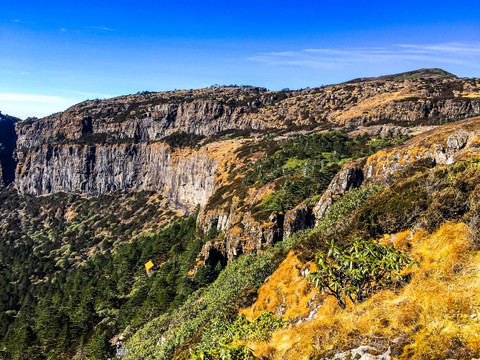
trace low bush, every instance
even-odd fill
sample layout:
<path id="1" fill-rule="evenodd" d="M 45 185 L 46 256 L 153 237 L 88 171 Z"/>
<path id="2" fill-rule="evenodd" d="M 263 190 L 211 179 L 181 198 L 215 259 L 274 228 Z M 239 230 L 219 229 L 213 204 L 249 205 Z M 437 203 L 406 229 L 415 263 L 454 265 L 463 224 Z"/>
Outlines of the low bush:
<path id="1" fill-rule="evenodd" d="M 233 319 L 228 312 L 219 314 L 203 332 L 201 341 L 197 346 L 194 352 L 192 352 L 192 359 L 199 359 L 203 358 L 212 359 L 223 359 L 222 354 L 227 354 L 234 349 L 238 352 L 240 352 L 240 356 L 252 356 L 247 359 L 253 358 L 253 355 L 249 349 L 245 347 L 245 343 L 250 340 L 261 341 L 269 340 L 272 333 L 277 330 L 285 327 L 286 323 L 282 318 L 266 311 L 254 319 L 250 321 L 246 319 L 245 315 L 240 315 Z M 226 359 L 237 359 L 237 357 L 226 357 Z"/>
<path id="2" fill-rule="evenodd" d="M 347 299 L 353 302 L 360 302 L 364 300 L 377 290 L 390 287 L 398 281 L 402 282 L 407 279 L 400 273 L 403 268 L 414 264 L 406 255 L 392 247 L 381 245 L 372 241 L 367 241 L 356 238 L 351 242 L 351 246 L 345 249 L 339 248 L 334 241 L 330 241 L 328 252 L 317 254 L 317 264 L 318 270 L 309 274 L 309 280 L 315 283 L 317 287 L 327 294 L 335 297 L 340 307 L 345 308 Z"/>

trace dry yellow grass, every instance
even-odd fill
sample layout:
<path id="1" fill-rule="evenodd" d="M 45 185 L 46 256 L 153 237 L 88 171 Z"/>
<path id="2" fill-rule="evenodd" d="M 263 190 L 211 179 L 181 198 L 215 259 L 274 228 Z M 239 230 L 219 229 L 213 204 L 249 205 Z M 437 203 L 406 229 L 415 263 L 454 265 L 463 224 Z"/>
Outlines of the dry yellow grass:
<path id="1" fill-rule="evenodd" d="M 270 312 L 282 315 L 285 320 L 293 320 L 308 316 L 312 309 L 312 305 L 308 304 L 319 291 L 309 284 L 304 276 L 301 275 L 301 271 L 309 268 L 311 264 L 304 264 L 300 262 L 293 252 L 290 252 L 277 270 L 261 288 L 260 287 L 258 298 L 254 305 L 242 311 L 249 319 L 259 316 L 263 312 Z"/>
<path id="2" fill-rule="evenodd" d="M 350 119 L 360 116 L 371 111 L 382 107 L 393 101 L 397 101 L 411 97 L 412 93 L 408 91 L 396 91 L 398 92 L 393 92 L 378 94 L 374 96 L 365 98 L 364 100 L 358 102 L 355 107 L 352 108 L 345 111 L 344 110 L 336 112 L 335 117 L 338 123 L 342 124 L 346 122 Z"/>
<path id="3" fill-rule="evenodd" d="M 384 238 L 383 242 L 393 243 L 396 247 L 404 251 L 408 250 L 410 256 L 419 262 L 419 266 L 413 269 L 411 282 L 397 292 L 387 290 L 379 292 L 363 303 L 355 305 L 350 303 L 345 311 L 340 308 L 333 297 L 327 298 L 312 321 L 289 327 L 274 333 L 270 341 L 250 344 L 257 356 L 275 359 L 306 359 L 325 352 L 346 350 L 359 345 L 367 345 L 373 342 L 382 342 L 386 345 L 399 336 L 404 336 L 403 353 L 397 353 L 397 358 L 410 359 L 471 358 L 480 356 L 480 253 L 473 245 L 469 230 L 464 223 L 446 223 L 433 234 L 420 231 L 412 235 L 407 231 Z M 274 276 L 288 288 L 282 289 L 282 297 L 275 299 L 276 293 L 272 287 L 261 295 L 256 303 L 249 311 L 273 309 L 282 299 L 286 299 L 285 306 L 289 306 L 290 297 L 284 297 L 284 293 L 302 292 L 298 288 L 300 281 L 294 281 L 289 289 L 290 283 L 284 277 L 290 272 L 295 276 L 299 264 L 291 253 Z M 294 304 L 302 304 L 302 299 L 294 299 Z M 312 296 L 310 292 L 304 296 Z"/>

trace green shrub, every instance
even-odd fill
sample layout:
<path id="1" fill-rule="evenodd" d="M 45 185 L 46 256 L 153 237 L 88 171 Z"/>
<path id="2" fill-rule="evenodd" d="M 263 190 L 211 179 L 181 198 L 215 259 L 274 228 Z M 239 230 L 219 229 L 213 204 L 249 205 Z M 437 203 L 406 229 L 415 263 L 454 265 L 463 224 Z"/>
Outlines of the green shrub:
<path id="1" fill-rule="evenodd" d="M 309 274 L 309 280 L 324 292 L 335 297 L 340 307 L 345 308 L 347 298 L 354 302 L 359 302 L 364 300 L 376 290 L 392 286 L 397 281 L 407 280 L 401 275 L 401 271 L 404 267 L 413 265 L 412 261 L 404 254 L 391 247 L 381 245 L 372 241 L 365 241 L 355 237 L 352 242 L 350 247 L 344 249 L 338 248 L 332 240 L 327 253 L 318 253 L 317 258 L 318 271 Z"/>
<path id="2" fill-rule="evenodd" d="M 235 345 L 232 344 L 209 350 L 201 351 L 197 354 L 192 354 L 191 360 L 254 360 L 256 359 L 251 349 L 243 345 Z"/>
<path id="3" fill-rule="evenodd" d="M 233 319 L 228 312 L 219 314 L 213 319 L 210 325 L 203 331 L 201 341 L 197 346 L 194 353 L 197 357 L 201 354 L 220 349 L 226 349 L 235 344 L 251 340 L 263 341 L 268 340 L 273 332 L 286 326 L 286 322 L 279 316 L 277 316 L 270 312 L 265 312 L 261 314 L 256 318 L 250 321 L 246 319 L 245 315 L 240 315 Z"/>
<path id="4" fill-rule="evenodd" d="M 305 245 L 310 242 L 314 249 L 318 249 L 318 236 L 332 230 L 333 228 L 341 225 L 343 219 L 348 219 L 348 216 L 365 203 L 369 199 L 383 190 L 382 187 L 374 185 L 375 186 L 367 186 L 350 190 L 331 205 L 324 217 L 314 228 L 298 231 L 289 238 L 275 244 L 275 247 L 283 249 L 288 249 L 301 242 Z"/>

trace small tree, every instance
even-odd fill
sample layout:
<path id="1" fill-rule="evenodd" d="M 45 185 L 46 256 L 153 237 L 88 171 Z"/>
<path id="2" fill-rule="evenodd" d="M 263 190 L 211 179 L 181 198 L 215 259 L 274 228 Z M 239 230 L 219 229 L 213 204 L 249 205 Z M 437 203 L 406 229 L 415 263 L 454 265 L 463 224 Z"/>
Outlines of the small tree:
<path id="1" fill-rule="evenodd" d="M 345 308 L 347 298 L 354 302 L 361 302 L 369 296 L 376 290 L 392 286 L 396 282 L 406 280 L 400 271 L 405 267 L 415 264 L 406 255 L 389 246 L 384 246 L 372 241 L 364 241 L 356 237 L 349 248 L 340 249 L 332 239 L 327 253 L 318 253 L 317 258 L 318 271 L 312 272 L 309 276 L 309 281 L 314 282 L 317 287 L 327 294 L 335 297 L 340 307 Z"/>

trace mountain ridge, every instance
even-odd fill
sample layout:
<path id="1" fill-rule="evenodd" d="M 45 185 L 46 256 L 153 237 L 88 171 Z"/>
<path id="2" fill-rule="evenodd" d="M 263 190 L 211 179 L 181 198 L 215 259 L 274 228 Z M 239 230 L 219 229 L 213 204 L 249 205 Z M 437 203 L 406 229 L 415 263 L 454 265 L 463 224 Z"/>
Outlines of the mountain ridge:
<path id="1" fill-rule="evenodd" d="M 62 113 L 41 119 L 20 122 L 15 126 L 18 135 L 16 184 L 19 191 L 41 195 L 54 191 L 83 192 L 91 195 L 117 189 L 129 190 L 129 182 L 108 179 L 101 175 L 102 168 L 96 168 L 95 150 L 111 152 L 110 158 L 127 157 L 131 169 L 136 172 L 131 153 L 141 153 L 142 159 L 150 156 L 170 156 L 168 151 L 162 155 L 155 150 L 153 144 L 167 141 L 169 136 L 191 138 L 192 146 L 214 140 L 215 134 L 259 136 L 274 132 L 320 131 L 340 127 L 354 127 L 389 123 L 402 126 L 417 124 L 437 124 L 480 114 L 480 80 L 472 79 L 421 77 L 411 80 L 398 81 L 382 80 L 366 81 L 356 84 L 343 84 L 314 89 L 286 92 L 269 92 L 262 88 L 225 88 L 133 95 L 101 101 L 90 101 L 74 106 Z M 72 181 L 59 172 L 80 173 L 88 174 L 85 179 Z M 75 162 L 68 160 L 69 152 L 76 152 L 82 159 L 77 170 L 72 167 Z M 162 185 L 153 185 L 147 188 L 162 191 Z M 48 156 L 56 156 L 56 162 L 48 162 Z M 42 163 L 42 167 L 31 167 L 32 163 Z M 38 179 L 45 185 L 34 186 Z M 55 168 L 55 163 L 62 164 L 62 169 Z M 112 169 L 109 173 L 119 173 L 119 169 Z"/>

